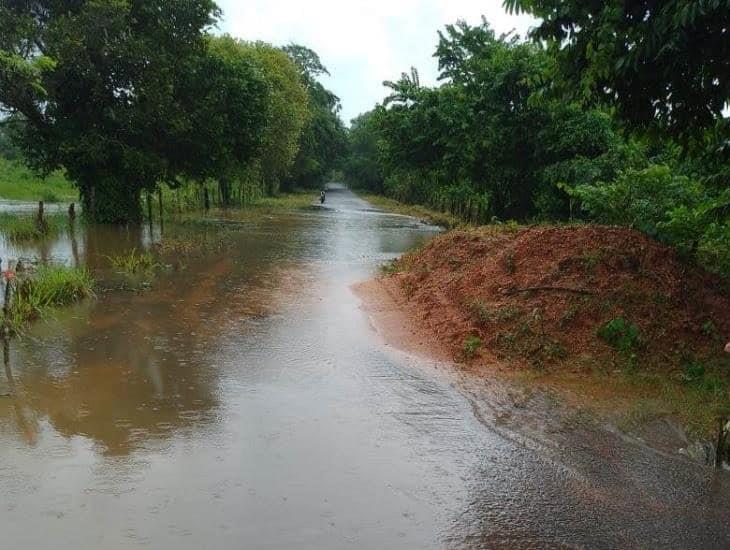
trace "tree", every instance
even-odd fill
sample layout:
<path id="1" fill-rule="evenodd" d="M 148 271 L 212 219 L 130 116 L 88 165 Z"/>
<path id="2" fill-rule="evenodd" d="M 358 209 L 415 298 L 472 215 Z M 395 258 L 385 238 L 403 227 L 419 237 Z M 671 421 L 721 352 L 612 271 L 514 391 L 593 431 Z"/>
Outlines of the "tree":
<path id="1" fill-rule="evenodd" d="M 300 147 L 290 177 L 283 183 L 290 188 L 298 185 L 309 187 L 320 185 L 328 171 L 338 166 L 344 157 L 347 147 L 347 140 L 344 126 L 339 116 L 340 106 L 339 98 L 323 86 L 316 78 L 322 75 L 329 74 L 316 53 L 308 48 L 298 45 L 289 45 L 283 49 L 298 67 L 307 91 L 310 116 L 301 136 Z"/>
<path id="2" fill-rule="evenodd" d="M 174 133 L 167 142 L 169 148 L 165 156 L 170 159 L 170 173 L 179 174 L 199 182 L 214 178 L 219 180 L 221 201 L 224 206 L 231 205 L 231 181 L 260 155 L 265 144 L 263 135 L 271 113 L 272 85 L 247 53 L 246 48 L 231 38 L 209 36 L 206 50 L 189 64 L 189 69 L 181 77 L 180 101 L 181 115 Z"/>
<path id="3" fill-rule="evenodd" d="M 309 98 L 306 87 L 297 66 L 285 51 L 262 42 L 238 42 L 244 55 L 262 72 L 270 87 L 268 116 L 262 139 L 263 145 L 258 161 L 263 182 L 268 193 L 272 194 L 277 191 L 281 182 L 289 175 L 299 150 L 302 133 L 309 119 Z"/>
<path id="4" fill-rule="evenodd" d="M 212 23 L 218 12 L 213 0 L 117 0 L 106 2 L 87 0 L 36 0 L 3 3 L 0 7 L 0 108 L 25 119 L 21 140 L 26 155 L 35 166 L 48 171 L 63 166 L 81 191 L 85 214 L 94 221 L 120 223 L 139 221 L 141 216 L 139 198 L 141 190 L 154 188 L 160 181 L 174 181 L 179 163 L 171 152 L 191 125 L 182 89 L 189 72 L 200 66 L 206 47 L 203 30 Z"/>
<path id="5" fill-rule="evenodd" d="M 730 96 L 730 0 L 610 0 L 597 2 L 592 0 L 505 0 L 504 4 L 511 11 L 526 11 L 543 20 L 531 34 L 536 41 L 545 41 L 558 62 L 563 83 L 572 95 L 588 103 L 600 103 L 616 107 L 619 115 L 636 128 L 654 127 L 673 136 L 696 137 L 719 120 Z"/>

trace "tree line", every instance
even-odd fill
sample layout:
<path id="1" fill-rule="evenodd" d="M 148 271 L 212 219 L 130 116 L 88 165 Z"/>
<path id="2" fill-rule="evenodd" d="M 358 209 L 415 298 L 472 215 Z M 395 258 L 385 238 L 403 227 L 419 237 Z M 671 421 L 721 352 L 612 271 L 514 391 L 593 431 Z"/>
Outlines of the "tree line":
<path id="1" fill-rule="evenodd" d="M 512 34 L 497 36 L 485 20 L 475 27 L 460 21 L 441 32 L 435 55 L 440 73 L 438 86 L 423 86 L 415 69 L 386 84 L 392 91 L 383 103 L 353 120 L 349 134 L 350 151 L 344 169 L 351 184 L 407 202 L 423 204 L 449 212 L 472 222 L 584 220 L 627 225 L 669 242 L 715 271 L 730 275 L 730 122 L 723 113 L 730 98 L 730 0 L 606 2 L 588 2 L 584 0 L 506 0 L 508 10 L 526 10 L 541 19 L 526 41 Z"/>
<path id="2" fill-rule="evenodd" d="M 316 79 L 327 72 L 316 53 L 300 44 L 279 48 L 263 42 L 248 42 L 210 33 L 221 12 L 212 0 L 118 0 L 110 3 L 87 0 L 23 0 L 0 4 L 0 109 L 3 140 L 9 152 L 18 152 L 35 168 L 46 173 L 62 167 L 80 191 L 85 216 L 94 222 L 137 223 L 142 217 L 141 196 L 165 185 L 173 189 L 216 181 L 222 206 L 234 204 L 237 190 L 245 186 L 261 194 L 274 194 L 281 188 L 318 185 L 346 148 L 346 134 L 339 117 L 340 101 Z"/>

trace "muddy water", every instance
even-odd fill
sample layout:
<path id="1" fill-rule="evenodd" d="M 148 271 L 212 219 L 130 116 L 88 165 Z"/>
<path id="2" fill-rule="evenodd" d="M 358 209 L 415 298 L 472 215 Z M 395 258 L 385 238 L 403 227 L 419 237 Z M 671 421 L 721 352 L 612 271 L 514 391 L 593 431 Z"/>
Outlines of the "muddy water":
<path id="1" fill-rule="evenodd" d="M 518 422 L 505 422 L 504 387 L 451 375 L 452 370 L 387 348 L 373 331 L 349 285 L 370 276 L 380 263 L 433 236 L 434 230 L 412 219 L 375 212 L 345 189 L 330 191 L 326 208 L 285 214 L 233 232 L 233 246 L 225 253 L 190 262 L 183 269 L 166 274 L 153 290 L 139 294 L 111 292 L 38 325 L 21 341 L 13 343 L 0 393 L 13 393 L 0 399 L 0 537 L 2 548 L 315 548 L 451 548 L 634 547 L 721 548 L 730 546 L 730 481 L 726 474 L 698 467 L 677 456 L 659 454 L 599 426 L 578 423 L 561 430 L 550 424 L 550 404 L 536 404 L 537 410 Z M 112 249 L 147 246 L 149 233 L 87 234 L 53 245 L 45 254 L 61 260 L 93 264 Z"/>

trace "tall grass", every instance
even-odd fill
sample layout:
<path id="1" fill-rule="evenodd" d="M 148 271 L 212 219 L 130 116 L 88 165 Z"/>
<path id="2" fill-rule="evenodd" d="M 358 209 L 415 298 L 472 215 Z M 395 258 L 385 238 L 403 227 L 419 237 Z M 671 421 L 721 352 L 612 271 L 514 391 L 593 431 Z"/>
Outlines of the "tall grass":
<path id="1" fill-rule="evenodd" d="M 45 223 L 45 227 L 40 227 L 37 223 L 35 215 L 31 213 L 19 215 L 18 214 L 2 213 L 0 216 L 0 232 L 13 242 L 21 242 L 37 240 L 58 235 L 63 230 L 64 226 L 65 216 L 57 214 L 44 216 Z"/>
<path id="2" fill-rule="evenodd" d="M 153 272 L 158 266 L 153 255 L 149 252 L 139 252 L 133 248 L 131 251 L 107 257 L 114 271 L 119 274 L 130 275 L 135 275 Z"/>
<path id="3" fill-rule="evenodd" d="M 12 295 L 8 323 L 12 330 L 17 331 L 28 322 L 43 316 L 47 312 L 53 308 L 66 306 L 87 298 L 94 296 L 94 279 L 86 269 L 80 268 L 71 268 L 63 266 L 46 265 L 40 267 L 33 273 L 16 280 L 15 289 Z"/>

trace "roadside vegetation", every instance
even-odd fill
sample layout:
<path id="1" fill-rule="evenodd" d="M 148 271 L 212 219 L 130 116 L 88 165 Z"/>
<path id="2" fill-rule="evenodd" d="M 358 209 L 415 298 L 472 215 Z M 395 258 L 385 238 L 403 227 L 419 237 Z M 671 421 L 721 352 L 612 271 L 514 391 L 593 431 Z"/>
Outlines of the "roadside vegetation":
<path id="1" fill-rule="evenodd" d="M 63 231 L 68 222 L 67 216 L 59 214 L 55 214 L 44 216 L 43 221 L 39 223 L 36 215 L 30 213 L 26 214 L 20 214 L 0 213 L 0 233 L 13 242 L 18 243 L 24 243 L 55 237 Z"/>
<path id="2" fill-rule="evenodd" d="M 345 165 L 346 180 L 360 190 L 441 211 L 473 224 L 550 222 L 589 222 L 624 225 L 669 244 L 710 271 L 730 276 L 730 124 L 722 112 L 730 95 L 730 65 L 719 60 L 730 56 L 724 34 L 730 12 L 726 2 L 673 2 L 658 11 L 647 1 L 616 8 L 610 3 L 569 2 L 554 10 L 555 2 L 544 0 L 511 0 L 504 3 L 514 10 L 526 10 L 544 19 L 527 40 L 514 35 L 497 36 L 485 22 L 475 27 L 462 22 L 445 27 L 436 50 L 441 82 L 438 86 L 424 86 L 415 68 L 396 81 L 385 83 L 392 91 L 382 104 L 353 120 L 349 135 L 350 153 Z M 690 38 L 702 32 L 702 46 Z M 707 56 L 697 54 L 694 48 L 706 49 Z"/>
<path id="3" fill-rule="evenodd" d="M 317 80 L 328 73 L 315 51 L 297 44 L 279 47 L 261 42 L 249 42 L 210 33 L 221 12 L 212 0 L 134 0 L 110 4 L 88 1 L 44 6 L 41 14 L 32 3 L 14 3 L 0 7 L 0 64 L 0 109 L 9 114 L 0 125 L 0 157 L 26 162 L 49 174 L 62 169 L 78 191 L 87 221 L 121 224 L 142 222 L 147 195 L 168 197 L 170 193 L 194 198 L 197 209 L 228 208 L 249 205 L 255 200 L 300 187 L 316 188 L 339 161 L 346 148 L 345 129 L 338 115 L 340 100 Z M 105 40 L 98 40 L 96 21 L 105 20 Z M 138 71 L 140 52 L 144 52 L 146 71 Z M 81 102 L 87 106 L 82 117 L 76 106 Z M 58 191 L 53 198 L 68 196 Z"/>
<path id="4" fill-rule="evenodd" d="M 360 191 L 357 192 L 359 196 L 371 204 L 377 207 L 387 211 L 416 218 L 425 222 L 448 229 L 470 225 L 466 221 L 450 213 L 436 210 L 421 205 L 407 204 L 398 201 L 378 194 Z"/>

